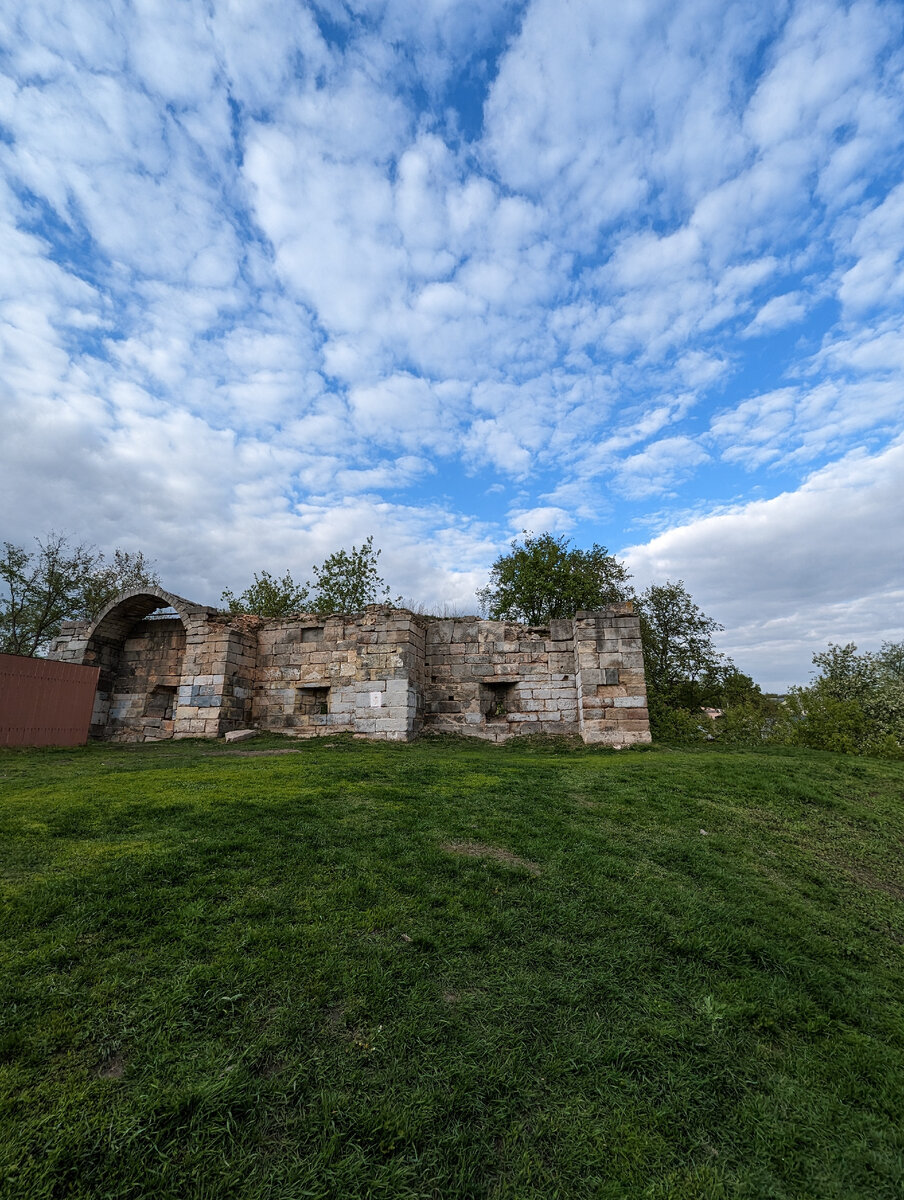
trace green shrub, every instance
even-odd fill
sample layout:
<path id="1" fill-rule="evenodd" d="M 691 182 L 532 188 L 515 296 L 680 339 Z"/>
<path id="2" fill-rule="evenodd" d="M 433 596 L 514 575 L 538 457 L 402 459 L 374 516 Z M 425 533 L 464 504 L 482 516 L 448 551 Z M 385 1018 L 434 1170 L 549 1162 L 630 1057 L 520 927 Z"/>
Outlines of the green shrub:
<path id="1" fill-rule="evenodd" d="M 724 710 L 722 716 L 714 722 L 714 732 L 718 741 L 731 744 L 744 745 L 760 745 L 771 740 L 775 722 L 773 718 L 763 711 L 761 706 L 750 704 L 740 704 Z"/>
<path id="2" fill-rule="evenodd" d="M 689 744 L 714 739 L 713 722 L 701 711 L 693 712 L 687 709 L 669 706 L 663 702 L 652 699 L 649 708 L 652 739 L 673 744 Z"/>
<path id="3" fill-rule="evenodd" d="M 861 704 L 853 699 L 840 700 L 816 688 L 802 690 L 794 695 L 791 701 L 792 711 L 797 711 L 799 718 L 794 727 L 793 741 L 800 746 L 849 754 L 861 754 L 867 752 L 872 739 L 873 730 L 870 721 Z"/>

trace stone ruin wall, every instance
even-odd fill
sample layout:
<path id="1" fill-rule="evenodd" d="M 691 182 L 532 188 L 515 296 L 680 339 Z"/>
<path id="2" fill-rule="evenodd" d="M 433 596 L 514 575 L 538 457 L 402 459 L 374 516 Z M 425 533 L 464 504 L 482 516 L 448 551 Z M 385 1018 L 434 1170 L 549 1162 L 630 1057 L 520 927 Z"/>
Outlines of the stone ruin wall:
<path id="1" fill-rule="evenodd" d="M 638 617 L 626 603 L 539 628 L 475 618 L 429 619 L 404 610 L 374 605 L 357 614 L 322 618 L 312 615 L 276 620 L 233 616 L 187 602 L 155 588 L 118 599 L 94 625 L 67 625 L 50 657 L 102 666 L 92 736 L 127 741 L 220 736 L 231 730 L 250 727 L 312 738 L 342 732 L 375 739 L 406 740 L 425 731 L 459 733 L 494 741 L 527 734 L 579 734 L 585 741 L 624 745 L 650 740 Z M 175 610 L 164 620 L 149 615 L 166 604 Z"/>
<path id="2" fill-rule="evenodd" d="M 466 619 L 432 621 L 427 625 L 425 709 L 428 726 L 438 731 L 468 734 L 496 742 L 527 733 L 577 733 L 578 718 L 572 622 L 555 622 L 556 630 L 529 627 L 507 622 Z"/>
<path id="3" fill-rule="evenodd" d="M 147 619 L 134 626 L 124 641 L 110 684 L 110 698 L 100 714 L 95 710 L 92 732 L 94 736 L 136 735 L 142 740 L 157 740 L 173 736 L 175 712 L 186 643 L 186 630 L 179 619 Z"/>
<path id="4" fill-rule="evenodd" d="M 251 724 L 256 728 L 315 737 L 344 731 L 394 741 L 419 733 L 423 716 L 422 691 L 417 685 L 424 654 L 424 629 L 409 612 L 375 606 L 363 614 L 322 618 L 307 616 L 291 620 L 261 622 L 258 632 L 258 655 Z"/>

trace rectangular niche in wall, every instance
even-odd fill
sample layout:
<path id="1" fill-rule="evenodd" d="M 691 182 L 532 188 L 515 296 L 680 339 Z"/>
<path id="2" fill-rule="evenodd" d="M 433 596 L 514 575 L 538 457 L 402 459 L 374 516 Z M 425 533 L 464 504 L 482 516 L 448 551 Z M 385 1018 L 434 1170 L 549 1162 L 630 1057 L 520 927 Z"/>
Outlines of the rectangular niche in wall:
<path id="1" fill-rule="evenodd" d="M 304 627 L 301 632 L 301 643 L 318 643 L 323 640 L 324 630 L 324 626 L 314 626 L 312 627 Z"/>
<path id="2" fill-rule="evenodd" d="M 296 714 L 304 716 L 326 715 L 329 710 L 329 686 L 300 686 L 296 692 Z"/>
<path id="3" fill-rule="evenodd" d="M 172 686 L 159 685 L 152 688 L 147 697 L 144 712 L 144 716 L 168 720 L 172 719 L 177 689 Z"/>
<path id="4" fill-rule="evenodd" d="M 517 710 L 517 682 L 509 680 L 484 681 L 484 700 L 483 709 L 487 722 L 504 722 L 509 712 Z"/>

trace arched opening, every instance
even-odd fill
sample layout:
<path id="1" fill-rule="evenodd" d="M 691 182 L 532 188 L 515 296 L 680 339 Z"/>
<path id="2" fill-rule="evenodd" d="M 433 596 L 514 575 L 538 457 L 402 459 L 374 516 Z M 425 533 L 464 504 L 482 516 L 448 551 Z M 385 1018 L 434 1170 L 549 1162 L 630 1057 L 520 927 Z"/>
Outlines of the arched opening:
<path id="1" fill-rule="evenodd" d="M 186 623 L 178 599 L 157 589 L 149 589 L 117 598 L 100 616 L 90 632 L 84 662 L 101 667 L 91 729 L 92 737 L 118 741 L 145 741 L 172 738 L 186 643 Z"/>

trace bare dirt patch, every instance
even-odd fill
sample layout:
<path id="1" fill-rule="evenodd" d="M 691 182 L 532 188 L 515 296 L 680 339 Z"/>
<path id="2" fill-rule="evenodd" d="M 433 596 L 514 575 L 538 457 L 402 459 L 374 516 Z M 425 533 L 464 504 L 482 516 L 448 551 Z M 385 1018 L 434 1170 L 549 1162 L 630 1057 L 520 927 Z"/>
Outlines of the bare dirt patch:
<path id="1" fill-rule="evenodd" d="M 893 881 L 880 878 L 867 868 L 862 866 L 848 867 L 848 873 L 856 882 L 872 890 L 880 891 L 898 900 L 904 900 L 904 887 Z"/>
<path id="2" fill-rule="evenodd" d="M 114 1054 L 107 1059 L 99 1068 L 97 1073 L 99 1078 L 104 1079 L 119 1079 L 123 1076 L 125 1064 L 124 1059 L 121 1054 Z"/>
<path id="3" fill-rule="evenodd" d="M 472 841 L 455 841 L 443 843 L 441 848 L 448 853 L 477 858 L 488 858 L 506 865 L 520 867 L 536 877 L 542 871 L 538 864 L 520 857 L 503 848 Z"/>
<path id="4" fill-rule="evenodd" d="M 300 748 L 279 748 L 275 749 L 243 750 L 208 752 L 208 756 L 261 757 L 303 753 L 304 751 Z"/>

